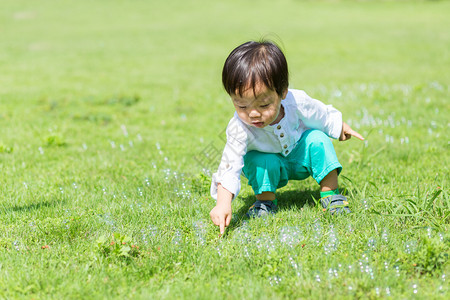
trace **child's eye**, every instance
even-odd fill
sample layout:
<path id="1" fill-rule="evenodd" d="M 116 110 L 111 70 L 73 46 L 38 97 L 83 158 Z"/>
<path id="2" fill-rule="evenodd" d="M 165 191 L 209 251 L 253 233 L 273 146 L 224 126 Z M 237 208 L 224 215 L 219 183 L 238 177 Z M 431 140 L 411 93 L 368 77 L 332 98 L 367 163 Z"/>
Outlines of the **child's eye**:
<path id="1" fill-rule="evenodd" d="M 259 107 L 263 108 L 267 107 L 271 104 L 264 104 L 266 105 L 262 105 Z"/>
<path id="2" fill-rule="evenodd" d="M 246 106 L 237 106 L 241 109 L 246 109 Z"/>

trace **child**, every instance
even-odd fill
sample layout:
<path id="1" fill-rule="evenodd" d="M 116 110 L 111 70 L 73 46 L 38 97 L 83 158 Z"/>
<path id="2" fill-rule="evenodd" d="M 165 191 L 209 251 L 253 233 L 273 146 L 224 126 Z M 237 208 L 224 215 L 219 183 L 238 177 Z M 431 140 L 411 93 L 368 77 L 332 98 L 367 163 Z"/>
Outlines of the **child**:
<path id="1" fill-rule="evenodd" d="M 224 65 L 222 76 L 223 87 L 231 97 L 236 111 L 227 128 L 227 141 L 218 170 L 212 177 L 211 194 L 217 201 L 216 205 L 209 214 L 214 224 L 220 227 L 220 234 L 223 234 L 231 219 L 231 202 L 240 192 L 240 175 L 242 171 L 255 193 L 257 201 L 251 206 L 248 215 L 257 216 L 275 212 L 277 208 L 276 189 L 285 186 L 290 179 L 301 180 L 311 176 L 320 184 L 321 203 L 323 207 L 329 209 L 331 213 L 350 212 L 346 198 L 338 192 L 338 175 L 342 169 L 329 137 L 343 141 L 349 139 L 353 136 L 363 140 L 362 136 L 343 123 L 341 113 L 330 105 L 326 105 L 319 101 L 311 98 L 304 91 L 288 89 L 288 68 L 284 54 L 275 44 L 269 41 L 254 42 L 250 41 L 239 46 L 231 52 Z"/>

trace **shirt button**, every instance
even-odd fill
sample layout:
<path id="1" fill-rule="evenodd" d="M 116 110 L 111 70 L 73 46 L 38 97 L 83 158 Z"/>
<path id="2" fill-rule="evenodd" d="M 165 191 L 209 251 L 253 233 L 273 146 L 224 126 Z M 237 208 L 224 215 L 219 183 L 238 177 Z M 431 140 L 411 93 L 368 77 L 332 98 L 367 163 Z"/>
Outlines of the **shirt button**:
<path id="1" fill-rule="evenodd" d="M 288 147 L 286 143 L 283 147 L 285 149 Z"/>
<path id="2" fill-rule="evenodd" d="M 285 154 L 288 154 L 289 152 L 289 150 L 287 150 L 286 149 Z"/>
<path id="3" fill-rule="evenodd" d="M 282 139 L 284 137 L 284 133 L 281 133 L 280 136 Z"/>
<path id="4" fill-rule="evenodd" d="M 278 130 L 281 129 L 281 125 L 278 125 L 277 128 Z"/>

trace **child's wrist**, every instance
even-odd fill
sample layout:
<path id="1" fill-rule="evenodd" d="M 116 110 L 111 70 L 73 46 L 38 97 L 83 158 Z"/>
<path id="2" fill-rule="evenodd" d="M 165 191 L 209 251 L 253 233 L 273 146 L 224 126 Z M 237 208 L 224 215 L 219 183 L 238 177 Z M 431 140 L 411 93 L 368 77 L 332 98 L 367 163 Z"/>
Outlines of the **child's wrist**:
<path id="1" fill-rule="evenodd" d="M 231 207 L 231 198 L 230 200 L 221 198 L 223 199 L 218 198 L 216 204 L 216 206 L 225 207 Z"/>

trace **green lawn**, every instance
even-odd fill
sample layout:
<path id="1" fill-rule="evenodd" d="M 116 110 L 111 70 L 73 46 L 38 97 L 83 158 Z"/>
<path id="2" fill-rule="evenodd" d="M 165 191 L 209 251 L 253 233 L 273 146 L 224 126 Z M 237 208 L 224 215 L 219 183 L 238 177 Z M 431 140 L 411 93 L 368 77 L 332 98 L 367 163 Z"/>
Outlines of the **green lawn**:
<path id="1" fill-rule="evenodd" d="M 36 1 L 19 0 L 2 2 L 0 16 L 0 298 L 13 299 L 83 298 L 188 299 L 229 298 L 233 299 L 336 298 L 448 299 L 449 293 L 450 196 L 449 191 L 450 31 L 450 1 L 200 1 L 88 0 Z M 290 183 L 278 193 L 280 211 L 273 217 L 249 220 L 244 216 L 255 197 L 243 178 L 243 191 L 233 203 L 233 221 L 222 238 L 208 216 L 215 203 L 209 195 L 210 173 L 216 170 L 224 143 L 224 131 L 234 109 L 221 86 L 221 68 L 229 52 L 241 42 L 268 36 L 282 45 L 290 65 L 290 85 L 343 111 L 344 120 L 366 137 L 366 141 L 333 142 L 343 167 L 340 186 L 347 193 L 353 214 L 331 217 L 315 205 L 319 187 L 312 179 Z"/>

